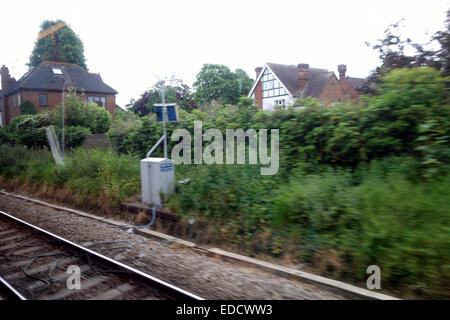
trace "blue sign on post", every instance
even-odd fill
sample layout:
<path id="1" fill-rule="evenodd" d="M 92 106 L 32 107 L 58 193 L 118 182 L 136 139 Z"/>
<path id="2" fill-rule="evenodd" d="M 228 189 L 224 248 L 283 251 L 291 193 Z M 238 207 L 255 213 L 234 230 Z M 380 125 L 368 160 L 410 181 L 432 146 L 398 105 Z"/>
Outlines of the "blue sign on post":
<path id="1" fill-rule="evenodd" d="M 155 106 L 157 121 L 162 122 L 163 120 L 163 107 L 161 106 Z"/>
<path id="2" fill-rule="evenodd" d="M 178 120 L 178 114 L 176 106 L 176 104 L 172 103 L 170 104 L 154 104 L 156 113 L 157 121 L 162 122 L 164 121 L 164 108 L 166 111 L 166 116 L 165 121 L 172 122 L 177 122 Z"/>
<path id="3" fill-rule="evenodd" d="M 168 121 L 170 122 L 174 122 L 178 121 L 178 119 L 176 105 L 168 105 L 167 108 L 167 113 Z"/>

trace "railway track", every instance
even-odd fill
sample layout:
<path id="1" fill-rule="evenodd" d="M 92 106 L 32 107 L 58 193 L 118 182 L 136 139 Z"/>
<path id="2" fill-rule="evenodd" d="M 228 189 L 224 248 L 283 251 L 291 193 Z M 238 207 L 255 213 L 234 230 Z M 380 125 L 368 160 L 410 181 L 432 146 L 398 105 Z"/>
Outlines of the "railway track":
<path id="1" fill-rule="evenodd" d="M 129 299 L 148 300 L 203 300 L 202 298 L 99 253 L 104 250 L 117 253 L 127 245 L 126 241 L 116 241 L 93 243 L 77 244 L 15 217 L 0 210 L 0 287 L 1 297 L 25 300 L 110 300 L 114 299 L 121 300 Z"/>

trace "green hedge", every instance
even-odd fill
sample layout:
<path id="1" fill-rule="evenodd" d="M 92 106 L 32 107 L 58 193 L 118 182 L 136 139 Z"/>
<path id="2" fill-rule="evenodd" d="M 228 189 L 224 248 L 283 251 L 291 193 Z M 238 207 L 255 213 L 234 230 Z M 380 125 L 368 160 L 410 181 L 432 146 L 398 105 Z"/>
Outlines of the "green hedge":
<path id="1" fill-rule="evenodd" d="M 450 108 L 447 103 L 446 82 L 449 80 L 434 69 L 425 67 L 412 69 L 397 69 L 387 75 L 379 95 L 370 98 L 362 97 L 360 104 L 336 104 L 328 109 L 313 99 L 299 100 L 296 107 L 272 112 L 258 111 L 249 98 L 242 98 L 237 106 L 211 106 L 202 111 L 196 109 L 191 114 L 180 110 L 180 123 L 169 123 L 167 129 L 169 138 L 175 128 L 185 128 L 193 134 L 193 120 L 203 120 L 203 129 L 216 128 L 224 133 L 226 129 L 280 129 L 280 153 L 281 173 L 287 174 L 301 162 L 307 162 L 316 165 L 330 165 L 354 168 L 361 164 L 385 157 L 409 155 L 421 160 L 423 168 L 422 177 L 428 177 L 441 174 L 450 162 Z M 153 117 L 144 117 L 139 120 L 115 121 L 109 135 L 121 152 L 134 154 L 143 157 L 162 135 L 162 125 Z M 177 143 L 169 141 L 169 150 Z M 154 155 L 160 155 L 159 148 Z"/>

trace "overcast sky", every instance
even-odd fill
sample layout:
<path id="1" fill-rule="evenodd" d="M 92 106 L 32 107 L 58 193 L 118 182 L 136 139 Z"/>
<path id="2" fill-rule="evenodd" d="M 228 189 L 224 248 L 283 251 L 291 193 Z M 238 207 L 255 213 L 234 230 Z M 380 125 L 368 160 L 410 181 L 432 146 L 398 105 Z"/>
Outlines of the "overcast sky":
<path id="1" fill-rule="evenodd" d="M 99 73 L 106 83 L 118 91 L 117 102 L 122 108 L 133 98 L 137 99 L 142 92 L 151 87 L 156 81 L 154 75 L 169 76 L 175 71 L 178 77 L 191 86 L 203 63 L 225 64 L 232 69 L 242 68 L 254 79 L 254 68 L 268 62 L 287 64 L 309 63 L 311 67 L 325 68 L 337 72 L 337 64 L 347 64 L 347 76 L 364 77 L 379 64 L 378 53 L 364 45 L 365 41 L 373 42 L 383 37 L 383 31 L 392 23 L 405 19 L 403 23 L 405 34 L 418 42 L 427 40 L 432 33 L 444 29 L 444 23 L 450 2 L 445 0 L 418 1 L 414 0 L 339 1 L 261 0 L 216 0 L 106 1 L 19 1 L 2 2 L 0 25 L 0 63 L 8 66 L 12 75 L 17 79 L 27 70 L 26 66 L 42 21 L 48 19 L 61 19 L 66 21 L 83 42 L 89 71 Z"/>

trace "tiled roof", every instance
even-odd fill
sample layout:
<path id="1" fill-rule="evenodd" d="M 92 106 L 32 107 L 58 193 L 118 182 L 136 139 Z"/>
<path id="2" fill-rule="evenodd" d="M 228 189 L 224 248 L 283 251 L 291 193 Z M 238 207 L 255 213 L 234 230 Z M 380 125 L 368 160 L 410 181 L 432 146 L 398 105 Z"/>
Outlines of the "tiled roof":
<path id="1" fill-rule="evenodd" d="M 309 79 L 303 91 L 300 93 L 299 86 L 299 70 L 297 66 L 293 65 L 287 65 L 271 63 L 266 63 L 269 67 L 275 74 L 278 78 L 294 97 L 318 97 L 322 91 L 326 84 L 329 79 L 333 73 L 325 69 L 315 68 L 309 68 Z"/>
<path id="2" fill-rule="evenodd" d="M 365 83 L 366 79 L 361 78 L 347 77 L 348 79 L 355 89 L 361 86 Z"/>
<path id="3" fill-rule="evenodd" d="M 109 86 L 105 84 L 99 74 L 90 73 L 78 65 L 58 62 L 49 62 L 45 61 L 40 64 L 20 78 L 7 92 L 7 94 L 13 93 L 20 88 L 24 89 L 41 90 L 62 90 L 64 83 L 64 79 L 67 79 L 66 87 L 75 87 L 77 91 L 82 91 L 88 93 L 117 94 L 118 92 Z M 52 67 L 57 67 L 61 68 L 63 75 L 53 74 Z"/>
<path id="4" fill-rule="evenodd" d="M 311 74 L 301 95 L 302 98 L 311 97 L 319 97 L 322 91 L 325 87 L 328 81 L 333 74 L 333 72 L 321 72 L 311 75 Z"/>

